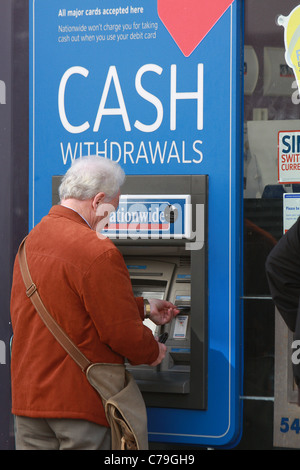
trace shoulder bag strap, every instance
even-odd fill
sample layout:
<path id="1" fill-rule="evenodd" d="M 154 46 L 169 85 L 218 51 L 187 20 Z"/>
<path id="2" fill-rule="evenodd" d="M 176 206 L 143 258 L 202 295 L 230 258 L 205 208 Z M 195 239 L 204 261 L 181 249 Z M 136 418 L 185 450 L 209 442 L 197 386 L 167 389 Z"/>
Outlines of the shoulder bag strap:
<path id="1" fill-rule="evenodd" d="M 64 331 L 56 322 L 44 305 L 40 297 L 36 286 L 33 282 L 30 273 L 27 262 L 25 247 L 25 242 L 27 237 L 25 237 L 19 248 L 18 255 L 19 263 L 22 276 L 25 284 L 27 297 L 29 297 L 39 315 L 45 324 L 56 339 L 66 351 L 84 372 L 92 364 L 81 352 Z"/>

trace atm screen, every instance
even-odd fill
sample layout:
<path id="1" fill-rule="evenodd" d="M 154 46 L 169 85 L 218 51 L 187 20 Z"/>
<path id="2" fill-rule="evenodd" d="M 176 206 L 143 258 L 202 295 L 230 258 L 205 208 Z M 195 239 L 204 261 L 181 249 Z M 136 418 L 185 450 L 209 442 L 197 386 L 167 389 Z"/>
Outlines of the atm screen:
<path id="1" fill-rule="evenodd" d="M 144 286 L 137 286 L 132 288 L 135 296 L 138 297 L 142 297 L 146 299 L 152 298 L 161 299 L 161 301 L 164 297 L 164 289 L 163 291 L 153 290 L 149 290 L 149 288 Z"/>
<path id="2" fill-rule="evenodd" d="M 163 299 L 164 299 L 165 295 L 166 286 L 166 282 L 156 282 L 150 281 L 149 283 L 143 279 L 143 280 L 132 279 L 132 284 L 134 295 L 137 297 L 142 297 L 146 299 L 152 298 Z"/>

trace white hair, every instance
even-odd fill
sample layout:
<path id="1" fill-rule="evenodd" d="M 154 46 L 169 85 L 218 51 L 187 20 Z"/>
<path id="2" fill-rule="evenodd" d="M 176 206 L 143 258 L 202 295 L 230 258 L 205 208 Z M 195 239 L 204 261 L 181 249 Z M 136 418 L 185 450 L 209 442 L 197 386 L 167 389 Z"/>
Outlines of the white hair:
<path id="1" fill-rule="evenodd" d="M 108 199 L 113 197 L 117 194 L 125 179 L 125 173 L 119 164 L 111 160 L 96 156 L 89 156 L 74 160 L 72 165 L 62 179 L 59 189 L 59 193 L 60 201 L 69 198 L 74 198 L 80 200 L 85 200 L 93 198 L 98 193 L 103 191 Z"/>

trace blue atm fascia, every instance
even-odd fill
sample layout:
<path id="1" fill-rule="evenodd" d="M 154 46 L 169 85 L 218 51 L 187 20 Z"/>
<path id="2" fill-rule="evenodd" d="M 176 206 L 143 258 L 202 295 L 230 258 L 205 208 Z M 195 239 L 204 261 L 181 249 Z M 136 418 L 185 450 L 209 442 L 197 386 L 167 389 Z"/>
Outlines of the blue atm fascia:
<path id="1" fill-rule="evenodd" d="M 67 35 L 81 37 L 78 27 L 111 24 L 117 25 L 133 24 L 133 18 L 128 16 L 87 18 L 62 17 L 60 0 L 30 0 L 30 70 L 29 227 L 33 228 L 49 210 L 52 204 L 52 182 L 54 176 L 64 174 L 74 159 L 87 154 L 96 154 L 119 161 L 128 176 L 163 176 L 206 175 L 209 181 L 207 199 L 207 407 L 201 410 L 152 406 L 148 408 L 149 437 L 151 441 L 189 444 L 214 447 L 230 447 L 237 443 L 241 432 L 242 410 L 242 301 L 242 255 L 242 119 L 243 21 L 242 0 L 235 0 L 218 20 L 194 51 L 186 58 L 158 16 L 156 0 L 140 0 L 139 5 L 145 7 L 137 21 L 157 25 L 156 37 L 151 40 L 102 41 L 101 45 L 91 41 L 66 41 Z M 195 91 L 201 81 L 203 88 L 202 129 L 197 128 L 197 109 L 201 104 L 192 100 L 176 100 L 176 127 L 171 129 L 171 80 L 179 92 Z M 73 10 L 100 7 L 95 0 L 66 0 L 63 8 Z M 96 122 L 106 83 L 109 89 L 103 108 L 118 108 L 120 112 L 114 115 L 104 114 Z M 163 119 L 152 131 L 139 130 L 138 122 L 148 126 L 157 122 L 160 101 Z M 103 0 L 102 7 L 119 8 L 117 0 Z M 152 95 L 147 99 L 137 84 L 139 80 L 142 88 Z M 125 108 L 121 108 L 118 86 L 121 90 Z M 66 114 L 69 128 L 63 120 L 63 110 Z M 57 38 L 65 36 L 64 44 Z"/>

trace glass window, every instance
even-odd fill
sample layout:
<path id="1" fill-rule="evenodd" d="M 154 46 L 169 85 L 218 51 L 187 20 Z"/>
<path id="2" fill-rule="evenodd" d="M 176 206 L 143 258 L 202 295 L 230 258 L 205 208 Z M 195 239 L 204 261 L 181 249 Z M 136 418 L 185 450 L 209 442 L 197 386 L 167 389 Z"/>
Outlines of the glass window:
<path id="1" fill-rule="evenodd" d="M 275 309 L 271 299 L 265 272 L 265 261 L 270 251 L 294 219 L 283 210 L 286 204 L 295 204 L 298 192 L 300 201 L 300 102 L 298 86 L 293 64 L 297 58 L 292 40 L 293 34 L 290 30 L 285 42 L 285 35 L 287 31 L 286 18 L 300 4 L 299 0 L 246 0 L 245 4 L 244 81 L 244 321 L 245 328 L 244 431 L 240 447 L 245 448 L 273 448 L 272 436 L 273 418 L 271 410 L 274 394 L 274 339 Z M 287 61 L 286 46 L 290 57 Z M 292 193 L 296 198 L 288 198 Z"/>

